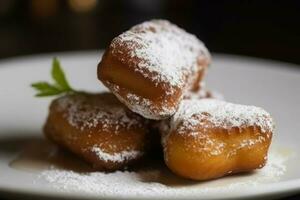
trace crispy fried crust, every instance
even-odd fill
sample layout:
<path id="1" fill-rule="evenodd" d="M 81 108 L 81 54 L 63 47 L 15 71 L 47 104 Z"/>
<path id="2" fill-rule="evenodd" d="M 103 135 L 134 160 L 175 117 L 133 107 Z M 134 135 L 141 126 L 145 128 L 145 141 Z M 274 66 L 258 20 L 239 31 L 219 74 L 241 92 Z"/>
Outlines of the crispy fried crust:
<path id="1" fill-rule="evenodd" d="M 199 126 L 198 134 L 194 136 L 190 135 L 181 135 L 174 132 L 170 133 L 167 139 L 165 139 L 164 150 L 165 161 L 167 165 L 174 173 L 186 178 L 197 180 L 205 180 L 218 178 L 230 174 L 241 172 L 245 172 L 264 167 L 266 162 L 268 149 L 271 142 L 272 132 L 262 133 L 258 127 L 249 127 L 241 129 L 235 128 L 229 130 L 220 128 L 213 128 L 204 130 L 204 128 Z"/>

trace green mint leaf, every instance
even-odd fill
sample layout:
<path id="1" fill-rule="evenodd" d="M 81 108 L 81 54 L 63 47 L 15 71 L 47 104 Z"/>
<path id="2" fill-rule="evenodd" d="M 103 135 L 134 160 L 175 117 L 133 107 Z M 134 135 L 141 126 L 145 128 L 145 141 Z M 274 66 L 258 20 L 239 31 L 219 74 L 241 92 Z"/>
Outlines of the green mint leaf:
<path id="1" fill-rule="evenodd" d="M 59 94 L 63 92 L 63 91 L 59 89 L 61 88 L 57 88 L 57 87 L 50 84 L 46 82 L 36 82 L 38 83 L 33 83 L 31 86 L 39 92 L 35 95 L 38 96 L 51 96 Z"/>
<path id="2" fill-rule="evenodd" d="M 59 60 L 53 57 L 51 74 L 54 81 L 54 84 L 53 84 L 46 82 L 38 82 L 31 84 L 31 88 L 32 86 L 37 92 L 37 94 L 35 96 L 39 97 L 52 96 L 58 95 L 66 93 L 75 92 L 79 92 L 72 89 L 69 84 L 61 67 L 60 64 Z"/>
<path id="3" fill-rule="evenodd" d="M 32 86 L 32 87 L 39 91 L 54 90 L 59 90 L 59 89 L 52 85 L 46 82 L 37 82 L 30 85 Z"/>
<path id="4" fill-rule="evenodd" d="M 52 69 L 51 73 L 52 77 L 56 84 L 61 90 L 66 91 L 73 91 L 73 90 L 70 86 L 65 76 L 64 72 L 61 67 L 59 60 L 57 58 L 53 58 L 52 65 Z"/>
<path id="5" fill-rule="evenodd" d="M 41 92 L 36 94 L 35 96 L 38 97 L 42 97 L 55 96 L 60 94 L 63 92 L 57 92 L 51 91 L 53 92 L 48 91 L 50 92 Z"/>

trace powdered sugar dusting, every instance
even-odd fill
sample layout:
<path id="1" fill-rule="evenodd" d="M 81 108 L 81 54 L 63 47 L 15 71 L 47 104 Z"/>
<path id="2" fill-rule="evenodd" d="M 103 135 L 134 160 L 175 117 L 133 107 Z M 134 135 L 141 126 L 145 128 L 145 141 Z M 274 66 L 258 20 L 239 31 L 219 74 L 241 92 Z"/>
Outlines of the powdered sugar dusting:
<path id="1" fill-rule="evenodd" d="M 97 146 L 93 146 L 91 149 L 92 152 L 96 153 L 96 154 L 99 158 L 100 159 L 106 162 L 108 161 L 121 163 L 122 162 L 126 161 L 124 160 L 134 159 L 139 157 L 143 155 L 143 152 L 134 150 L 128 151 L 126 150 L 118 153 L 114 153 L 112 154 L 104 152 L 101 148 Z"/>
<path id="2" fill-rule="evenodd" d="M 153 104 L 150 100 L 143 98 L 134 94 L 128 93 L 127 96 L 129 103 L 127 103 L 125 104 L 135 112 L 139 113 L 143 113 L 143 116 L 147 118 L 153 118 L 153 116 L 157 115 L 157 114 L 161 116 L 169 116 L 173 114 L 176 110 L 174 107 L 168 108 L 170 107 L 163 106 L 158 110 Z M 149 112 L 145 112 L 146 109 Z"/>
<path id="3" fill-rule="evenodd" d="M 202 42 L 197 39 L 194 35 L 190 34 L 176 26 L 165 20 L 151 20 L 153 21 L 148 21 L 135 26 L 117 37 L 112 41 L 111 46 L 113 50 L 112 54 L 123 55 L 117 57 L 126 59 L 126 62 L 133 63 L 135 64 L 135 70 L 140 72 L 145 78 L 148 78 L 154 82 L 164 82 L 176 86 L 183 86 L 185 83 L 184 79 L 186 75 L 191 75 L 197 72 L 199 69 L 197 58 L 204 57 L 209 60 L 210 58 L 208 51 Z M 134 63 L 138 59 L 138 63 Z"/>
<path id="4" fill-rule="evenodd" d="M 116 85 L 111 83 L 106 83 L 112 87 L 115 95 L 119 100 L 121 102 L 125 105 L 132 111 L 140 114 L 144 117 L 150 119 L 160 119 L 163 117 L 172 115 L 176 110 L 176 108 L 174 107 L 167 107 L 167 102 L 163 102 L 166 104 L 162 104 L 159 108 L 155 106 L 153 102 L 150 100 L 141 96 L 131 93 L 128 92 L 126 96 L 126 100 L 120 95 L 118 93 L 119 89 Z"/>
<path id="5" fill-rule="evenodd" d="M 58 110 L 64 112 L 63 116 L 68 120 L 69 124 L 81 130 L 97 127 L 99 125 L 101 125 L 101 130 L 108 130 L 118 132 L 120 128 L 129 128 L 133 126 L 141 126 L 142 119 L 140 116 L 133 114 L 129 116 L 127 108 L 123 105 L 111 94 L 107 93 L 101 94 L 80 94 L 68 95 L 60 98 L 55 101 Z"/>
<path id="6" fill-rule="evenodd" d="M 52 187 L 63 192 L 77 193 L 82 193 L 83 192 L 89 195 L 101 197 L 146 198 L 156 197 L 165 198 L 181 198 L 194 197 L 198 195 L 212 195 L 226 193 L 241 190 L 247 190 L 264 186 L 277 181 L 285 174 L 287 157 L 276 151 L 272 151 L 267 164 L 263 169 L 257 170 L 255 174 L 250 174 L 246 176 L 237 176 L 220 179 L 214 181 L 188 184 L 175 187 L 164 183 L 160 181 L 161 176 L 165 175 L 166 172 L 157 169 L 135 172 L 122 172 L 118 171 L 113 173 L 103 173 L 99 172 L 87 173 L 79 173 L 71 171 L 54 169 L 43 171 L 39 176 L 39 178 L 47 183 Z"/>
<path id="7" fill-rule="evenodd" d="M 173 129 L 177 129 L 180 123 L 182 131 L 178 131 L 184 134 L 186 129 L 190 129 L 202 123 L 201 120 L 205 119 L 209 121 L 218 127 L 222 127 L 228 129 L 235 127 L 241 127 L 256 126 L 260 127 L 262 132 L 273 132 L 274 127 L 274 123 L 269 113 L 261 108 L 253 106 L 249 106 L 234 104 L 214 99 L 205 99 L 197 100 L 194 99 L 190 100 L 183 100 L 180 105 L 178 110 L 175 114 L 171 119 L 170 128 Z"/>

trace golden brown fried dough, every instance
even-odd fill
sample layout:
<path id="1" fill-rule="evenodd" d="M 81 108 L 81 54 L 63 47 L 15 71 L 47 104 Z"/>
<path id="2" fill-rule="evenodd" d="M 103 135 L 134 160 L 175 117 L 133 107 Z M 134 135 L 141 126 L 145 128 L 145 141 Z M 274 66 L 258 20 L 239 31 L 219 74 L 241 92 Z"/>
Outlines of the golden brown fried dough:
<path id="1" fill-rule="evenodd" d="M 103 56 L 101 61 L 98 66 L 98 77 L 119 99 L 133 111 L 149 119 L 160 119 L 167 118 L 174 114 L 177 109 L 179 103 L 188 90 L 199 90 L 199 84 L 203 78 L 207 67 L 210 62 L 210 56 L 204 44 L 194 36 L 165 20 L 152 20 L 135 26 L 117 37 L 113 39 Z"/>
<path id="2" fill-rule="evenodd" d="M 45 135 L 51 140 L 78 155 L 93 165 L 96 169 L 109 171 L 121 169 L 129 165 L 142 158 L 146 151 L 148 143 L 149 135 L 148 124 L 147 120 L 136 114 L 120 103 L 114 95 L 110 93 L 94 94 L 79 93 L 60 97 L 52 102 L 48 118 L 44 128 Z"/>
<path id="3" fill-rule="evenodd" d="M 262 109 L 257 107 L 233 104 L 222 101 L 211 99 L 205 99 L 201 100 L 183 100 L 178 110 L 173 117 L 169 120 L 162 122 L 161 127 L 165 161 L 167 165 L 174 173 L 186 178 L 197 180 L 205 180 L 212 179 L 235 173 L 250 171 L 264 166 L 266 162 L 268 149 L 271 142 L 274 125 L 272 119 L 268 113 Z"/>

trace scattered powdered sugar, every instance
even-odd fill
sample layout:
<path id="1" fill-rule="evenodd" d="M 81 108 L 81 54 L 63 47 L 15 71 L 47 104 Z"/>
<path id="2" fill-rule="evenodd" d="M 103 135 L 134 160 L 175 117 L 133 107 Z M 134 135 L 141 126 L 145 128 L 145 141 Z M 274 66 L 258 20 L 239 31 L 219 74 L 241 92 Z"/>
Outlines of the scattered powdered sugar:
<path id="1" fill-rule="evenodd" d="M 157 109 L 150 100 L 147 99 L 136 95 L 128 92 L 127 97 L 129 103 L 125 102 L 124 103 L 133 111 L 137 113 L 143 113 L 143 115 L 144 117 L 152 119 L 156 117 L 153 117 L 158 115 L 161 116 L 157 119 L 160 119 L 162 115 L 163 116 L 169 116 L 173 114 L 176 110 L 176 108 L 174 107 L 169 107 L 163 106 L 159 108 L 161 109 Z"/>
<path id="2" fill-rule="evenodd" d="M 274 177 L 278 178 L 284 174 L 286 170 L 286 166 L 284 163 L 286 162 L 287 158 L 287 156 L 284 156 L 278 153 L 270 153 L 267 164 L 263 169 L 262 171 L 265 178 L 274 178 Z"/>
<path id="3" fill-rule="evenodd" d="M 169 116 L 176 112 L 176 107 L 172 106 L 167 107 L 168 103 L 164 102 L 158 107 L 150 100 L 141 96 L 128 92 L 125 98 L 120 95 L 119 94 L 119 87 L 116 85 L 112 83 L 107 82 L 106 84 L 108 84 L 114 93 L 114 94 L 119 100 L 121 102 L 125 105 L 132 111 L 139 114 L 148 119 L 154 119 L 158 120 L 167 116 Z"/>
<path id="4" fill-rule="evenodd" d="M 62 111 L 64 113 L 64 117 L 68 120 L 69 124 L 81 130 L 92 128 L 96 127 L 101 124 L 101 130 L 108 130 L 118 132 L 120 128 L 129 128 L 133 126 L 141 126 L 141 117 L 137 115 L 133 114 L 129 116 L 127 108 L 118 101 L 112 94 L 106 93 L 101 94 L 81 94 L 67 95 L 60 98 L 55 101 L 58 110 Z"/>
<path id="5" fill-rule="evenodd" d="M 99 158 L 100 159 L 106 162 L 109 161 L 114 162 L 118 162 L 120 163 L 125 161 L 126 160 L 134 159 L 143 155 L 143 152 L 134 150 L 129 151 L 127 150 L 122 151 L 122 152 L 110 154 L 103 151 L 100 147 L 96 146 L 94 146 L 91 148 L 91 152 L 94 152 Z"/>
<path id="6" fill-rule="evenodd" d="M 241 127 L 256 126 L 260 127 L 262 132 L 273 132 L 274 124 L 270 114 L 261 108 L 253 106 L 248 106 L 230 103 L 214 99 L 193 99 L 189 100 L 183 100 L 180 105 L 177 111 L 171 119 L 170 126 L 171 130 L 177 129 L 179 124 L 182 128 L 182 133 L 187 132 L 184 130 L 192 128 L 200 124 L 203 119 L 208 120 L 216 126 L 228 129 L 235 127 Z"/>
<path id="7" fill-rule="evenodd" d="M 162 181 L 164 176 L 170 172 L 163 171 L 160 169 L 155 169 L 136 172 L 120 171 L 112 173 L 93 172 L 91 173 L 79 173 L 72 171 L 56 169 L 52 169 L 44 171 L 39 175 L 39 180 L 43 180 L 55 189 L 65 192 L 82 194 L 83 191 L 86 195 L 91 195 L 95 197 L 107 198 L 111 197 L 134 198 L 149 198 L 153 197 L 168 198 L 174 197 L 181 198 L 198 195 L 220 194 L 240 190 L 251 190 L 251 189 L 265 186 L 280 180 L 281 177 L 285 174 L 286 168 L 285 164 L 287 157 L 276 151 L 272 151 L 269 156 L 269 160 L 267 164 L 264 168 L 246 176 L 239 176 L 227 177 L 212 181 L 206 182 L 190 182 L 187 184 L 183 184 L 184 179 L 178 179 L 181 180 L 180 186 L 173 186 Z"/>
<path id="8" fill-rule="evenodd" d="M 111 46 L 113 50 L 112 53 L 121 59 L 126 59 L 126 62 L 133 63 L 135 70 L 141 73 L 144 77 L 149 79 L 156 83 L 160 82 L 164 82 L 176 87 L 184 86 L 185 82 L 184 79 L 186 75 L 195 75 L 199 68 L 197 61 L 198 57 L 203 57 L 209 60 L 210 58 L 208 51 L 202 42 L 193 35 L 176 26 L 165 20 L 152 20 L 137 25 L 112 40 Z"/>

